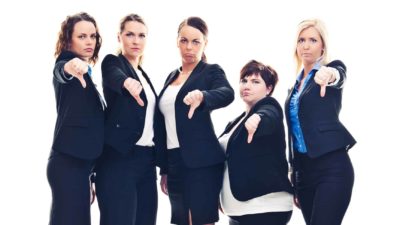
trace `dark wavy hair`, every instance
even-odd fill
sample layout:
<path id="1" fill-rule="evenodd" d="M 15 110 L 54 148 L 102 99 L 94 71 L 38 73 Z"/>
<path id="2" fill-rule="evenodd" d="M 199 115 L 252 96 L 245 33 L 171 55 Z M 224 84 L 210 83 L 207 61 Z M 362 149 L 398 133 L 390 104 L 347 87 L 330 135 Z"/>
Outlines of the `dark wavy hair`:
<path id="1" fill-rule="evenodd" d="M 208 35 L 208 27 L 204 20 L 203 20 L 199 17 L 189 17 L 180 23 L 178 30 L 178 35 L 184 25 L 187 25 L 197 29 L 198 30 L 204 35 L 205 39 L 207 39 Z M 205 54 L 203 51 L 202 57 L 202 61 L 207 62 L 207 59 Z"/>
<path id="2" fill-rule="evenodd" d="M 260 76 L 264 81 L 267 87 L 271 86 L 271 92 L 267 96 L 271 96 L 273 92 L 278 81 L 278 75 L 276 71 L 271 67 L 255 60 L 251 60 L 243 67 L 240 73 L 240 80 L 241 80 L 246 77 L 256 74 Z"/>
<path id="3" fill-rule="evenodd" d="M 65 20 L 61 23 L 61 28 L 59 32 L 54 55 L 57 57 L 61 54 L 62 51 L 65 51 L 70 49 L 72 40 L 72 36 L 75 24 L 81 21 L 87 21 L 93 23 L 96 29 L 96 43 L 93 55 L 89 60 L 89 62 L 95 64 L 98 59 L 98 55 L 102 42 L 102 41 L 95 19 L 91 16 L 85 12 L 81 12 L 70 16 L 67 16 Z"/>

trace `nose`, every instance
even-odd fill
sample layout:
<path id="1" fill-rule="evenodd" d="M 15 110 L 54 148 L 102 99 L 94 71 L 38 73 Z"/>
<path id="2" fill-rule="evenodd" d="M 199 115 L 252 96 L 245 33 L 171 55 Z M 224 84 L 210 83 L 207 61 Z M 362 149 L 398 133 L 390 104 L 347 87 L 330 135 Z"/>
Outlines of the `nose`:
<path id="1" fill-rule="evenodd" d="M 186 45 L 187 50 L 188 49 L 192 49 L 192 47 L 193 47 L 191 42 L 188 42 Z"/>

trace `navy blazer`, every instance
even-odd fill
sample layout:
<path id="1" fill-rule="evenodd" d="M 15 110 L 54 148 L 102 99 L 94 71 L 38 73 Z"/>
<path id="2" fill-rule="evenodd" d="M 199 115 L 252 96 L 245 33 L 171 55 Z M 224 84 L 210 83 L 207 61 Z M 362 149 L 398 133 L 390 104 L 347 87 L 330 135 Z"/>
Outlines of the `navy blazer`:
<path id="1" fill-rule="evenodd" d="M 77 57 L 74 53 L 66 51 L 60 54 L 57 58 L 53 73 L 53 84 L 55 92 L 57 111 L 57 117 L 52 148 L 53 150 L 84 159 L 96 159 L 101 153 L 103 148 L 104 134 L 104 116 L 102 100 L 90 76 L 86 73 L 84 77 L 87 87 L 83 88 L 79 80 L 64 72 L 64 65 L 70 60 Z"/>
<path id="2" fill-rule="evenodd" d="M 129 61 L 121 54 L 117 56 L 110 54 L 103 59 L 101 67 L 102 68 L 103 86 L 103 91 L 107 103 L 105 129 L 105 144 L 122 153 L 125 153 L 133 149 L 134 145 L 140 138 L 143 132 L 146 115 L 147 100 L 145 91 L 143 91 L 139 94 L 145 105 L 143 107 L 139 105 L 130 93 L 123 86 L 124 81 L 129 77 L 140 81 L 138 76 Z M 154 94 L 157 99 L 155 90 L 147 75 L 139 65 L 139 70 L 142 72 L 143 76 L 151 87 L 152 93 L 146 93 L 149 94 Z"/>
<path id="3" fill-rule="evenodd" d="M 273 97 L 265 97 L 257 102 L 246 116 L 245 112 L 228 125 L 221 136 L 231 131 L 240 120 L 241 122 L 232 134 L 229 139 L 226 152 L 229 175 L 230 185 L 233 196 L 240 201 L 246 201 L 269 193 L 285 191 L 293 194 L 292 187 L 288 178 L 288 164 L 286 158 L 286 149 L 285 134 L 283 122 L 283 112 L 278 102 Z M 261 120 L 251 142 L 247 144 L 248 132 L 244 124 L 248 118 L 255 113 L 260 115 Z"/>
<path id="4" fill-rule="evenodd" d="M 314 80 L 315 72 L 312 76 L 310 80 L 300 96 L 299 103 L 299 111 L 298 115 L 306 146 L 308 157 L 315 158 L 330 152 L 341 149 L 349 150 L 356 142 L 355 140 L 349 132 L 339 120 L 339 116 L 341 108 L 343 85 L 346 78 L 346 68 L 342 61 L 334 60 L 325 66 L 336 68 L 339 71 L 340 79 L 337 85 L 333 86 L 328 86 L 324 97 L 320 97 L 320 86 Z M 292 87 L 285 104 L 285 110 L 288 128 L 290 153 L 293 151 L 292 140 L 292 133 L 289 107 L 291 98 L 293 94 L 293 89 Z"/>
<path id="5" fill-rule="evenodd" d="M 189 77 L 183 85 L 177 95 L 175 103 L 175 109 L 176 129 L 183 160 L 186 166 L 193 168 L 197 168 L 222 163 L 225 159 L 224 153 L 219 144 L 213 126 L 210 114 L 212 110 L 227 106 L 234 100 L 234 91 L 227 80 L 224 72 L 220 66 L 216 64 L 210 64 L 200 61 L 196 66 Z M 158 102 L 155 114 L 157 127 L 156 129 L 157 133 L 156 137 L 158 148 L 157 152 L 158 164 L 161 168 L 161 174 L 166 173 L 167 163 L 166 131 L 164 117 L 159 109 Z M 195 111 L 192 119 L 188 119 L 189 106 L 184 103 L 183 100 L 187 93 L 197 89 L 202 91 L 204 97 L 202 103 Z M 167 78 L 164 86 L 159 96 L 160 100 L 165 90 L 179 75 L 179 71 L 175 69 Z"/>

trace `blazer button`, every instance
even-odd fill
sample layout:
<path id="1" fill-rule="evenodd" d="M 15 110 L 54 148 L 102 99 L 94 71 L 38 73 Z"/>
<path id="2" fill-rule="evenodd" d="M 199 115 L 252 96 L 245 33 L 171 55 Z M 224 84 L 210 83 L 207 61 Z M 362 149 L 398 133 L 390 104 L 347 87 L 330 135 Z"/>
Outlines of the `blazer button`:
<path id="1" fill-rule="evenodd" d="M 115 127 L 120 128 L 120 125 L 118 124 L 115 125 L 117 126 Z"/>

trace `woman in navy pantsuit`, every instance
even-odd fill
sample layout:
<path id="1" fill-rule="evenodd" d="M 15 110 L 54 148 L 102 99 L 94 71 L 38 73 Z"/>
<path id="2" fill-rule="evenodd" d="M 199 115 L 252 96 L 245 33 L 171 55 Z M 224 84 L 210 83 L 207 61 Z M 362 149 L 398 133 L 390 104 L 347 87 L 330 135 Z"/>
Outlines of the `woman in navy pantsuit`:
<path id="1" fill-rule="evenodd" d="M 214 131 L 210 115 L 211 111 L 228 105 L 234 100 L 234 92 L 227 80 L 224 72 L 218 64 L 209 64 L 205 62 L 204 50 L 207 43 L 208 30 L 204 21 L 197 17 L 190 17 L 182 22 L 179 27 L 177 44 L 182 58 L 182 66 L 174 71 L 169 75 L 161 92 L 156 110 L 157 131 L 159 134 L 155 136 L 160 144 L 158 151 L 158 161 L 161 168 L 161 188 L 163 192 L 169 195 L 172 211 L 171 223 L 182 225 L 191 224 L 195 225 L 206 224 L 212 224 L 218 220 L 218 198 L 222 182 L 224 155 L 223 151 L 219 144 Z"/>
<path id="2" fill-rule="evenodd" d="M 52 192 L 52 202 L 50 220 L 49 225 L 90 225 L 90 188 L 89 175 L 91 174 L 95 159 L 101 154 L 103 147 L 104 123 L 103 102 L 92 80 L 90 64 L 95 64 L 101 44 L 101 40 L 95 20 L 86 13 L 79 13 L 68 17 L 61 25 L 55 54 L 57 58 L 53 73 L 53 83 L 55 92 L 57 108 L 57 118 L 52 149 L 48 163 L 47 172 L 48 179 Z"/>
<path id="3" fill-rule="evenodd" d="M 118 35 L 118 40 L 121 45 L 121 52 L 117 55 L 108 54 L 104 59 L 102 63 L 103 89 L 107 103 L 105 129 L 105 151 L 96 164 L 96 185 L 100 214 L 100 225 L 155 225 L 157 209 L 157 192 L 155 158 L 153 121 L 156 96 L 153 86 L 149 78 L 141 66 L 143 54 L 145 48 L 147 36 L 147 28 L 142 18 L 135 14 L 130 14 L 122 18 Z"/>
<path id="4" fill-rule="evenodd" d="M 329 63 L 327 58 L 328 50 L 325 28 L 320 20 L 305 20 L 299 24 L 296 41 L 295 56 L 299 68 L 303 67 L 286 101 L 285 107 L 289 136 L 290 160 L 294 170 L 292 178 L 296 192 L 296 201 L 300 206 L 307 225 L 340 225 L 351 199 L 354 176 L 352 164 L 347 151 L 357 142 L 340 121 L 339 116 L 341 108 L 342 92 L 346 75 L 346 66 L 340 61 L 336 60 Z"/>

